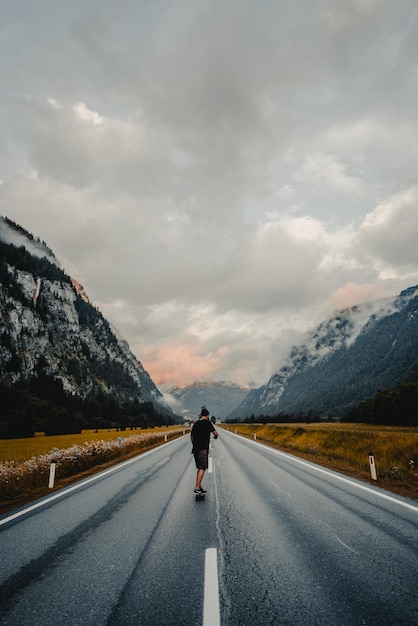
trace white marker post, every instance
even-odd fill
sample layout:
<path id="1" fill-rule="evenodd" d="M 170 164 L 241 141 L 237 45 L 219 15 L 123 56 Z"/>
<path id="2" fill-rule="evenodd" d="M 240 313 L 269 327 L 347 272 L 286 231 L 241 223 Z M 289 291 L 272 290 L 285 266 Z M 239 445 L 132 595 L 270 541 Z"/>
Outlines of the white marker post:
<path id="1" fill-rule="evenodd" d="M 55 477 L 56 467 L 56 461 L 51 461 L 49 479 L 49 487 L 51 490 L 54 486 Z"/>
<path id="2" fill-rule="evenodd" d="M 370 452 L 369 455 L 369 462 L 370 466 L 371 476 L 373 480 L 377 480 L 377 475 L 376 471 L 375 460 L 374 456 L 372 452 Z"/>
<path id="3" fill-rule="evenodd" d="M 255 441 L 257 438 L 257 436 L 255 432 L 253 437 Z"/>

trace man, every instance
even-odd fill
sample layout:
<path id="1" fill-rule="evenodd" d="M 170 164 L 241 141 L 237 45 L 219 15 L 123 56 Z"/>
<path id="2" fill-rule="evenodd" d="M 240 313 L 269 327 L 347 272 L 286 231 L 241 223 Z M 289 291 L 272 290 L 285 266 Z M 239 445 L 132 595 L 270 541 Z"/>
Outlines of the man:
<path id="1" fill-rule="evenodd" d="M 209 418 L 209 411 L 203 405 L 198 421 L 193 425 L 191 433 L 191 439 L 193 446 L 193 450 L 197 471 L 196 483 L 194 493 L 199 494 L 203 494 L 207 492 L 202 488 L 201 483 L 208 465 L 208 459 L 210 435 L 212 432 L 215 439 L 217 439 L 218 434 Z"/>

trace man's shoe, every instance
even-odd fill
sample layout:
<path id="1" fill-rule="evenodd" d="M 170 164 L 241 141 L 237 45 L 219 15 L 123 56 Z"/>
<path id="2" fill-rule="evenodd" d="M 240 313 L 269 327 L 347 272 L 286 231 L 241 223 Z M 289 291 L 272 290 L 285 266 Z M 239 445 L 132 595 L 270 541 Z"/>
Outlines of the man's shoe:
<path id="1" fill-rule="evenodd" d="M 200 493 L 205 494 L 203 493 L 207 493 L 207 491 L 201 487 L 200 490 L 199 488 Z"/>

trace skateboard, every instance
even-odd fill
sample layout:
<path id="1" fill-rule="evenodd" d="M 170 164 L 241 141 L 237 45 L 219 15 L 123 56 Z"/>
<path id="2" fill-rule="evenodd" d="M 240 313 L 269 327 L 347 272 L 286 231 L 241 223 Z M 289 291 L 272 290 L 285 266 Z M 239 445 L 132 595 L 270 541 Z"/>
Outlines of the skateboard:
<path id="1" fill-rule="evenodd" d="M 204 500 L 205 498 L 205 493 L 194 493 L 196 501 Z"/>

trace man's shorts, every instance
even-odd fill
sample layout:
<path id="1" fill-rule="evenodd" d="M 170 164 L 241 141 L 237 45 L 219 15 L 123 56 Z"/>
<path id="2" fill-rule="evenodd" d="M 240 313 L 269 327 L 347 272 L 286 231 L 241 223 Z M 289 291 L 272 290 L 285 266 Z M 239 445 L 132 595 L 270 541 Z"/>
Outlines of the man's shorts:
<path id="1" fill-rule="evenodd" d="M 206 470 L 208 467 L 208 452 L 205 448 L 204 450 L 201 450 L 196 453 L 194 453 L 195 462 L 196 464 L 196 468 L 199 469 Z"/>

